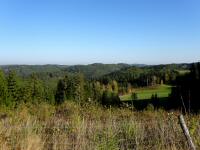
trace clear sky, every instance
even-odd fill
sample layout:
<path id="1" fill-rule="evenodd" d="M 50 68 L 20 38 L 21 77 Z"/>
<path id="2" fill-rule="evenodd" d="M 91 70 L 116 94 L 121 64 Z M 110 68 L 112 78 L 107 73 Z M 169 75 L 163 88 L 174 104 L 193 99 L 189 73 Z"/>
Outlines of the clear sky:
<path id="1" fill-rule="evenodd" d="M 200 60 L 200 0 L 0 0 L 0 64 L 85 64 L 98 62 L 107 63 L 139 63 L 152 64 L 169 63 L 192 62 Z"/>

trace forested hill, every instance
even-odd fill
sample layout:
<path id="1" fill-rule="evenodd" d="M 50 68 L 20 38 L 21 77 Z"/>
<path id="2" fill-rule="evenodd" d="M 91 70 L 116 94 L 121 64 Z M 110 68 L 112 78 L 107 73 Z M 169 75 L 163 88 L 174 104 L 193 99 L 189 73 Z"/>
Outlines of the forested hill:
<path id="1" fill-rule="evenodd" d="M 191 64 L 177 64 L 163 65 L 159 65 L 149 66 L 141 64 L 133 64 L 131 65 L 122 63 L 118 64 L 109 64 L 93 63 L 95 64 L 85 65 L 75 65 L 71 66 L 63 65 L 4 65 L 0 66 L 0 70 L 1 68 L 5 73 L 9 71 L 10 70 L 15 70 L 18 75 L 24 77 L 31 75 L 33 73 L 35 73 L 43 75 L 45 74 L 51 76 L 61 77 L 67 73 L 81 73 L 87 78 L 98 78 L 103 76 L 105 77 L 118 78 L 116 77 L 123 78 L 121 79 L 126 78 L 127 80 L 127 75 L 135 74 L 133 75 L 136 76 L 142 73 L 142 74 L 147 73 L 151 73 L 153 72 L 159 74 L 157 73 L 162 73 L 168 71 L 179 71 L 180 73 L 185 71 L 189 69 L 190 65 Z"/>
<path id="2" fill-rule="evenodd" d="M 127 68 L 124 68 L 118 71 L 113 72 L 100 77 L 101 78 L 97 79 L 106 84 L 112 80 L 116 80 L 119 83 L 125 84 L 129 83 L 136 86 L 140 85 L 141 86 L 148 86 L 148 83 L 153 83 L 154 82 L 158 84 L 159 84 L 162 82 L 170 84 L 175 80 L 177 76 L 183 74 L 188 73 L 190 68 L 191 64 L 166 64 L 168 65 L 164 65 L 140 66 L 141 67 L 135 66 L 131 66 Z"/>
<path id="3" fill-rule="evenodd" d="M 118 71 L 122 69 L 130 67 L 130 65 L 126 64 L 108 64 L 94 63 L 96 64 L 86 65 L 79 65 L 71 66 L 66 69 L 68 71 L 66 72 L 77 73 L 82 73 L 86 76 L 84 77 L 94 78 L 102 76 L 113 72 Z"/>
<path id="4" fill-rule="evenodd" d="M 69 73 L 80 73 L 84 74 L 85 77 L 89 78 L 93 78 L 102 76 L 113 72 L 121 70 L 121 69 L 129 67 L 131 65 L 125 64 L 106 64 L 94 63 L 96 64 L 84 65 L 76 65 L 72 66 L 62 65 L 4 65 L 0 66 L 0 70 L 1 68 L 5 73 L 11 70 L 15 70 L 18 75 L 24 77 L 31 75 L 33 73 L 35 73 L 40 74 L 44 76 L 46 73 L 46 75 L 59 77 L 62 76 L 68 72 Z"/>
<path id="5" fill-rule="evenodd" d="M 45 74 L 49 74 L 50 76 L 52 75 L 57 76 L 55 75 L 60 76 L 62 74 L 64 74 L 64 69 L 65 71 L 68 66 L 62 65 L 2 65 L 1 67 L 0 65 L 0 69 L 1 69 L 6 73 L 12 70 L 14 70 L 17 74 L 18 75 L 22 77 L 25 77 L 30 75 L 34 73 L 43 75 Z"/>

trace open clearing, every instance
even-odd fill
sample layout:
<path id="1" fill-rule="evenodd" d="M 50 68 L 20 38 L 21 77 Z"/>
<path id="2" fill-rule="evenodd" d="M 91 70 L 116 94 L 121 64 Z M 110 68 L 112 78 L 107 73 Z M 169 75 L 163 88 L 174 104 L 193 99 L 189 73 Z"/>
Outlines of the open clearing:
<path id="1" fill-rule="evenodd" d="M 171 92 L 172 86 L 168 85 L 157 85 L 157 86 L 145 88 L 141 88 L 135 89 L 135 93 L 137 93 L 138 100 L 140 100 L 151 99 L 151 98 L 153 94 L 157 94 L 158 98 L 163 98 L 168 97 Z M 120 96 L 120 99 L 123 101 L 132 100 L 131 95 L 132 94 L 125 94 L 127 95 Z"/>

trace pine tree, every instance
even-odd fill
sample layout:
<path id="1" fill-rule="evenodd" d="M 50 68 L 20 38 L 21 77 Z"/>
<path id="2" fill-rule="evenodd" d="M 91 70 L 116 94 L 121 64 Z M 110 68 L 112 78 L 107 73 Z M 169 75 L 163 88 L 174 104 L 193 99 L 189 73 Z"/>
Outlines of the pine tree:
<path id="1" fill-rule="evenodd" d="M 54 92 L 52 88 L 46 85 L 44 85 L 44 100 L 47 102 L 51 104 L 55 104 L 55 99 Z"/>
<path id="2" fill-rule="evenodd" d="M 31 94 L 32 102 L 36 102 L 36 103 L 41 101 L 42 99 L 43 101 L 44 95 L 44 84 L 43 86 L 42 81 L 39 80 L 36 74 L 32 74 L 31 77 L 29 87 L 31 91 Z"/>
<path id="3" fill-rule="evenodd" d="M 31 88 L 30 90 L 29 86 L 25 85 L 23 86 L 21 86 L 18 91 L 17 101 L 20 102 L 24 102 L 25 103 L 30 102 L 32 98 L 31 95 Z"/>
<path id="4" fill-rule="evenodd" d="M 85 100 L 84 94 L 85 96 L 84 89 L 84 78 L 82 74 L 77 74 L 74 78 L 74 100 L 80 102 Z"/>
<path id="5" fill-rule="evenodd" d="M 7 88 L 6 79 L 3 72 L 0 70 L 0 102 L 1 104 L 5 104 L 7 99 Z"/>
<path id="6" fill-rule="evenodd" d="M 14 71 L 10 71 L 7 78 L 7 82 L 8 94 L 9 98 L 12 102 L 17 103 L 17 99 L 18 85 L 16 73 Z"/>
<path id="7" fill-rule="evenodd" d="M 93 83 L 94 99 L 95 101 L 99 103 L 100 103 L 103 93 L 103 90 L 101 86 L 100 82 L 97 82 Z"/>
<path id="8" fill-rule="evenodd" d="M 66 75 L 65 76 L 63 80 L 63 87 L 65 94 L 65 98 L 68 99 L 73 99 L 73 95 L 74 89 L 73 90 L 74 84 L 74 82 L 72 76 L 69 76 L 68 74 Z"/>
<path id="9" fill-rule="evenodd" d="M 114 93 L 118 94 L 119 91 L 118 84 L 114 79 L 112 82 L 112 89 Z"/>
<path id="10" fill-rule="evenodd" d="M 101 104 L 104 105 L 108 105 L 106 106 L 113 105 L 119 105 L 120 103 L 120 99 L 118 95 L 118 94 L 115 93 L 111 91 L 106 90 L 106 91 L 103 92 Z"/>
<path id="11" fill-rule="evenodd" d="M 57 89 L 55 97 L 55 102 L 56 104 L 60 104 L 64 102 L 65 98 L 65 84 L 64 80 L 59 80 L 57 85 Z"/>

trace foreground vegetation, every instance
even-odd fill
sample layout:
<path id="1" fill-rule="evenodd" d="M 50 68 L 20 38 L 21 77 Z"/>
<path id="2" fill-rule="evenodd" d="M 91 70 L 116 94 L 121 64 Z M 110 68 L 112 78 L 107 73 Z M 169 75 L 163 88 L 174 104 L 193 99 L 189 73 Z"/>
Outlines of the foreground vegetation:
<path id="1" fill-rule="evenodd" d="M 154 111 L 150 105 L 146 110 L 141 112 L 133 111 L 127 108 L 105 108 L 97 105 L 89 104 L 82 106 L 74 102 L 68 101 L 59 106 L 54 106 L 44 103 L 39 105 L 27 104 L 22 104 L 13 110 L 4 108 L 0 108 L 0 149 L 4 150 L 19 149 L 29 150 L 52 149 L 73 149 L 92 150 L 96 149 L 103 150 L 131 149 L 146 150 L 152 149 L 159 150 L 187 150 L 188 148 L 186 141 L 177 119 L 179 112 L 169 113 L 165 111 L 161 110 Z M 185 118 L 195 144 L 200 149 L 200 128 L 199 115 L 186 115 Z"/>

